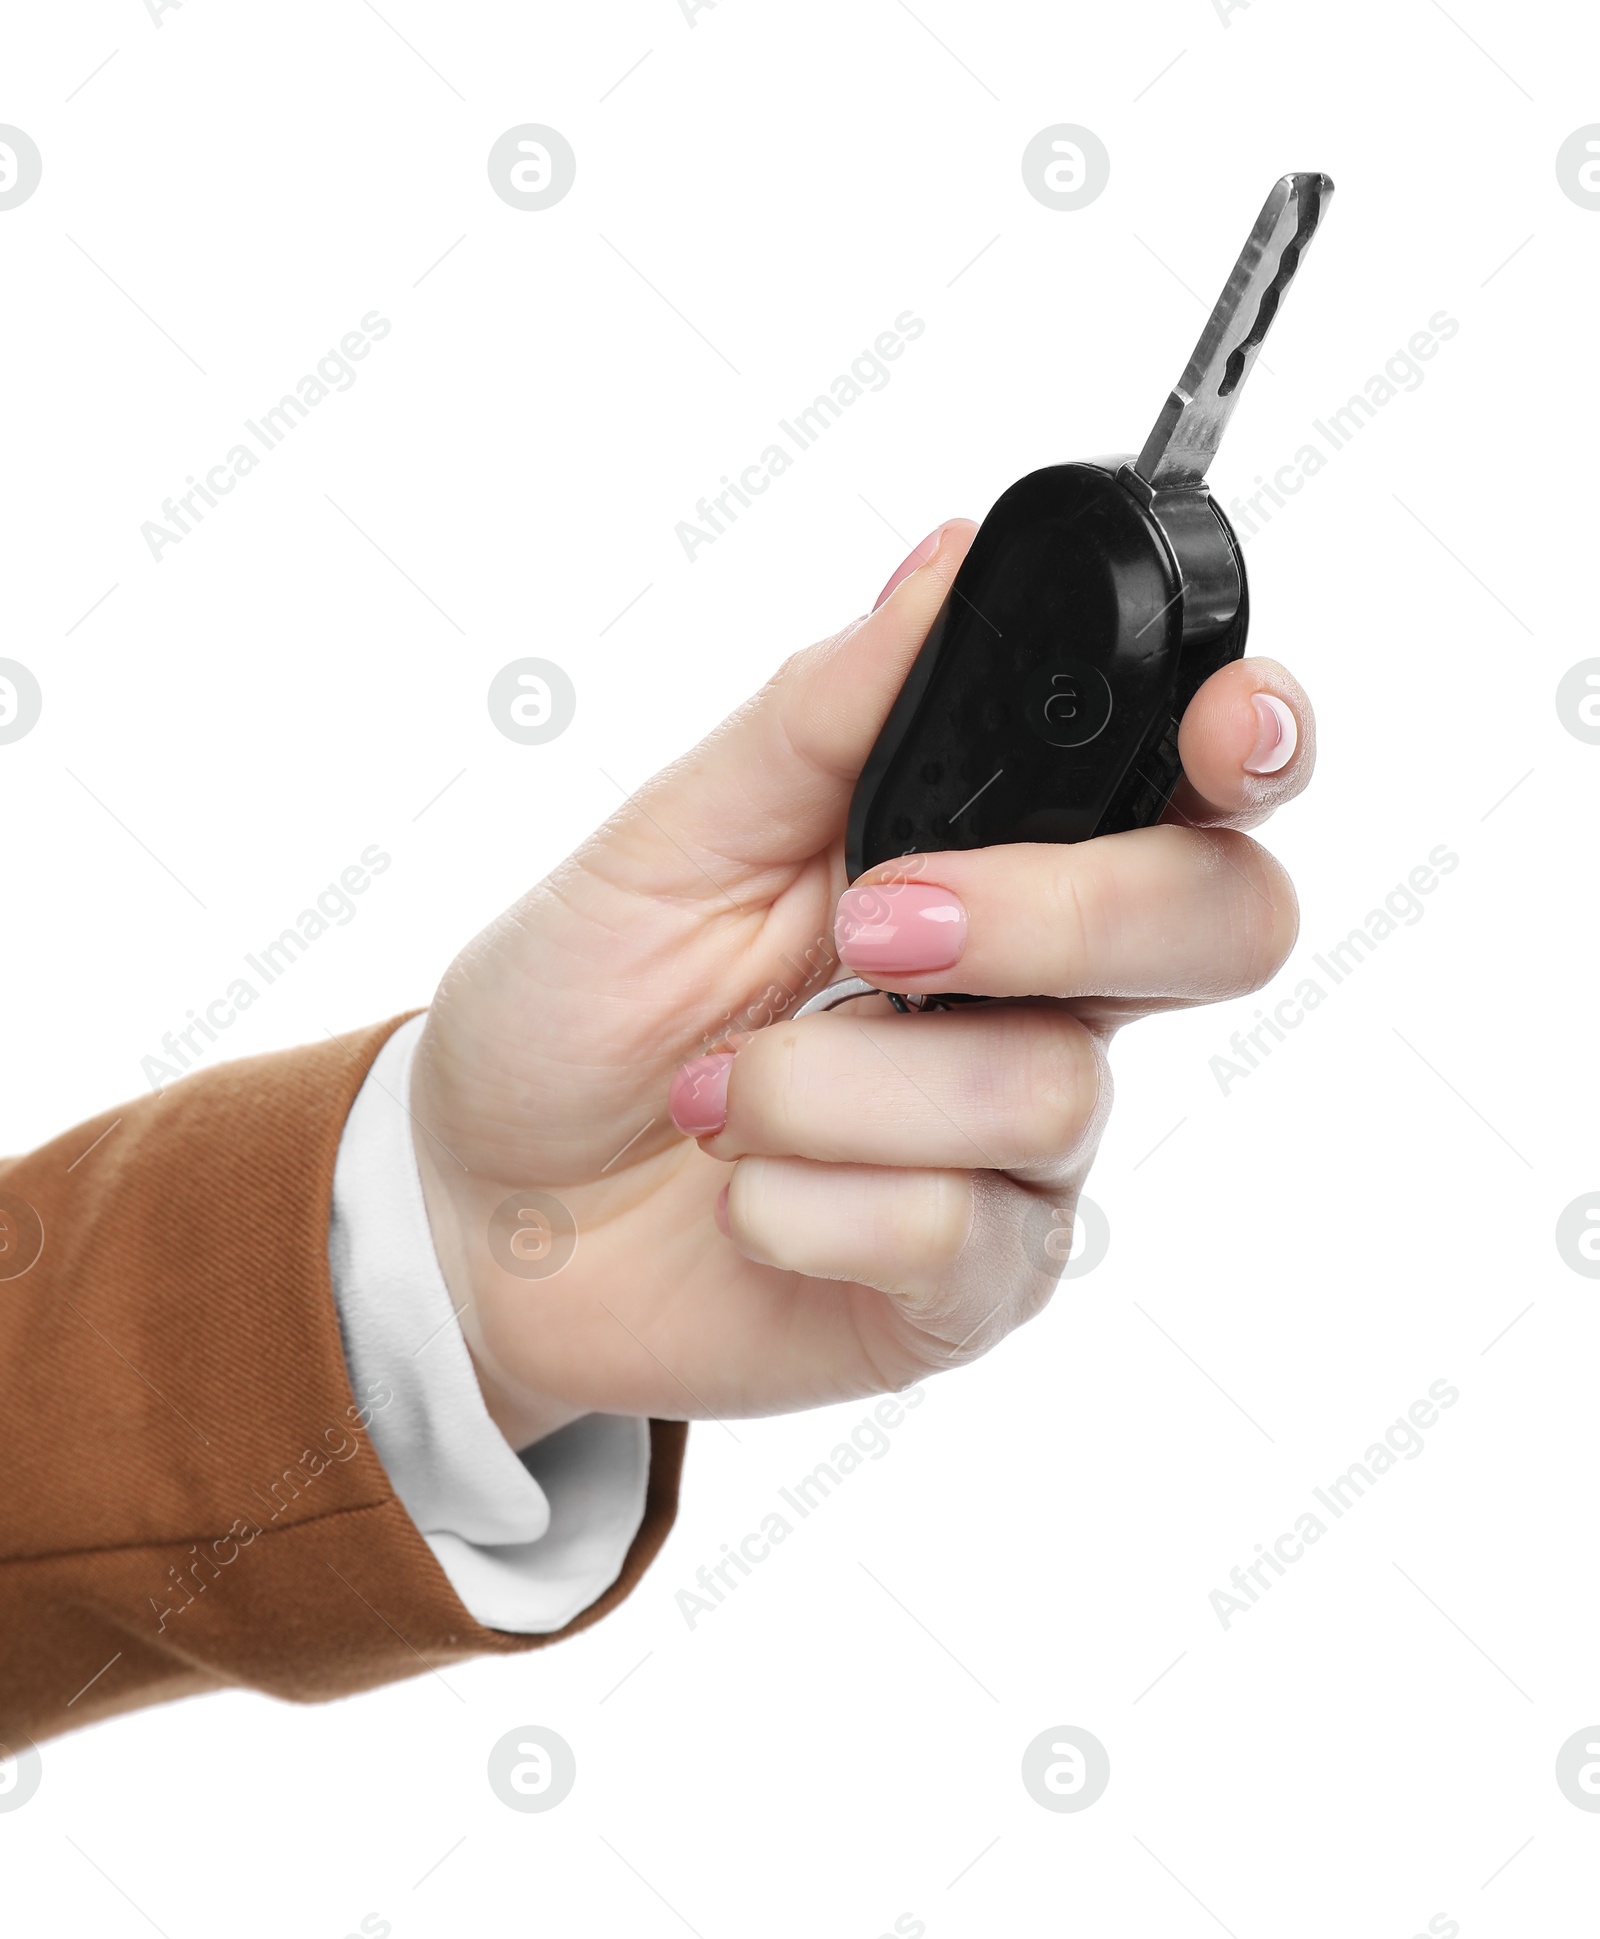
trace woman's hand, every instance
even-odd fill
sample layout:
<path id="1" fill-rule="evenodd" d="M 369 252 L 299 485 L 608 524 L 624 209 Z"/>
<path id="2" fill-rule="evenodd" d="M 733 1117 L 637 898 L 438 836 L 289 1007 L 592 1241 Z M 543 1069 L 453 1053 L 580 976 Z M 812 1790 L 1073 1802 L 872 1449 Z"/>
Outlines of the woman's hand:
<path id="1" fill-rule="evenodd" d="M 917 548 L 869 616 L 800 655 L 696 749 L 655 778 L 567 861 L 465 950 L 444 978 L 417 1054 L 412 1098 L 417 1150 L 436 1245 L 492 1415 L 518 1447 L 588 1410 L 690 1417 L 775 1413 L 890 1389 L 980 1354 L 1044 1305 L 1055 1279 L 1037 1235 L 1077 1199 L 1111 1105 L 1106 1046 L 1118 1026 L 1152 1012 L 1251 992 L 1276 974 L 1297 935 L 1297 902 L 1280 865 L 1243 833 L 1304 786 L 1313 765 L 1312 713 L 1301 688 L 1273 661 L 1244 660 L 1208 680 L 1181 723 L 1184 778 L 1163 825 L 1071 846 L 1029 845 L 911 857 L 846 886 L 841 842 L 853 783 L 977 528 L 956 520 Z M 502 1264 L 508 1199 L 553 1194 L 577 1229 L 576 1251 L 557 1274 L 528 1278 Z M 873 998 L 797 1023 L 784 1021 L 842 962 L 896 992 L 962 991 L 1021 1001 L 905 1016 Z"/>

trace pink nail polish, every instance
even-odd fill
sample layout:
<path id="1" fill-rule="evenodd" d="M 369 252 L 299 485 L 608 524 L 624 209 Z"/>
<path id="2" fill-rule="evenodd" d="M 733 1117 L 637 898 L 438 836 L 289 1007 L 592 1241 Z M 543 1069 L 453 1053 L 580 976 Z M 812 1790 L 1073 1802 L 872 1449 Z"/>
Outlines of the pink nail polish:
<path id="1" fill-rule="evenodd" d="M 1257 737 L 1253 750 L 1243 763 L 1245 772 L 1256 775 L 1270 775 L 1281 771 L 1293 757 L 1298 744 L 1298 730 L 1294 714 L 1282 700 L 1270 694 L 1258 693 L 1251 697 L 1258 721 Z"/>
<path id="2" fill-rule="evenodd" d="M 876 599 L 872 610 L 876 611 L 902 582 L 922 565 L 928 562 L 937 550 L 944 528 L 942 524 L 916 546 L 891 576 Z"/>
<path id="3" fill-rule="evenodd" d="M 720 1231 L 726 1236 L 732 1237 L 728 1212 L 728 1203 L 731 1186 L 726 1184 L 722 1187 L 714 1206 L 714 1219 Z"/>
<path id="4" fill-rule="evenodd" d="M 677 1129 L 696 1138 L 713 1135 L 722 1129 L 727 1117 L 727 1092 L 733 1053 L 713 1053 L 689 1061 L 676 1072 L 669 1089 L 669 1110 Z"/>
<path id="5" fill-rule="evenodd" d="M 950 968 L 960 959 L 966 942 L 967 916 L 963 903 L 948 890 L 924 883 L 892 883 L 848 889 L 840 899 L 835 922 L 835 941 L 841 961 L 851 969 L 870 975 L 881 973 L 917 974 Z"/>

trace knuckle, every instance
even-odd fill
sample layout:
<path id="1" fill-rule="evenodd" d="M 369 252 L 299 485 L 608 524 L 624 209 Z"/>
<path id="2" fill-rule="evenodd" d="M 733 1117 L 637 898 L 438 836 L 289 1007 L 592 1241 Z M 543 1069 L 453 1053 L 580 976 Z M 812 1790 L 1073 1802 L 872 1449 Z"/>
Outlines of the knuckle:
<path id="1" fill-rule="evenodd" d="M 1061 996 L 1077 994 L 1087 965 L 1093 958 L 1095 938 L 1105 933 L 1107 923 L 1115 923 L 1115 873 L 1101 865 L 1100 855 L 1086 852 L 1063 854 L 1051 874 L 1046 914 L 1050 934 L 1057 939 L 1055 961 Z"/>
<path id="2" fill-rule="evenodd" d="M 1074 1022 L 1051 1021 L 1050 1027 L 1031 1033 L 1031 1040 L 1021 1045 L 1023 1094 L 1018 1119 L 1025 1157 L 1056 1155 L 1074 1146 L 1094 1113 L 1099 1087 L 1098 1067 L 1087 1031 Z"/>
<path id="3" fill-rule="evenodd" d="M 1246 989 L 1257 990 L 1275 977 L 1294 947 L 1299 931 L 1299 904 L 1289 877 L 1276 860 L 1247 837 L 1239 837 L 1242 846 L 1248 850 L 1258 893 L 1250 897 L 1254 904 L 1246 966 Z"/>
<path id="4" fill-rule="evenodd" d="M 1290 878 L 1274 857 L 1244 833 L 1218 830 L 1209 837 L 1214 846 L 1214 864 L 1226 901 L 1226 923 L 1231 942 L 1229 988 L 1241 995 L 1258 990 L 1275 977 L 1297 941 L 1299 925 L 1298 903 Z"/>
<path id="5" fill-rule="evenodd" d="M 915 1180 L 912 1189 L 894 1192 L 887 1237 L 894 1254 L 911 1266 L 913 1275 L 937 1277 L 951 1270 L 966 1249 L 972 1228 L 974 1205 L 971 1174 L 953 1171 L 926 1172 Z"/>
<path id="6" fill-rule="evenodd" d="M 1060 1284 L 1059 1278 L 1037 1270 L 1030 1270 L 1021 1276 L 1011 1312 L 1011 1324 L 1013 1328 L 1022 1326 L 1034 1319 L 1049 1305 Z"/>

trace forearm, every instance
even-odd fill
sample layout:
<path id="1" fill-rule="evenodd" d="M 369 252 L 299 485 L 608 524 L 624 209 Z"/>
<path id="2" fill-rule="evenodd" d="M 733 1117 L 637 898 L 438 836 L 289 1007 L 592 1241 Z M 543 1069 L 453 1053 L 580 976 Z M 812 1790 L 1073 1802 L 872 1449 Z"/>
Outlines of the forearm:
<path id="1" fill-rule="evenodd" d="M 0 1299 L 0 1394 L 6 1413 L 5 1486 L 0 1501 L 0 1719 L 37 1737 L 123 1710 L 232 1683 L 303 1701 L 343 1695 L 467 1654 L 527 1648 L 549 1637 L 501 1634 L 470 1617 L 392 1485 L 369 1434 L 386 1392 L 352 1393 L 329 1277 L 329 1219 L 337 1154 L 352 1103 L 393 1024 L 322 1046 L 225 1065 L 130 1104 L 0 1167 L 0 1191 L 39 1216 L 43 1248 Z M 651 1502 L 621 1577 L 577 1622 L 589 1622 L 627 1591 L 670 1525 L 676 1467 L 669 1450 L 651 1466 Z"/>

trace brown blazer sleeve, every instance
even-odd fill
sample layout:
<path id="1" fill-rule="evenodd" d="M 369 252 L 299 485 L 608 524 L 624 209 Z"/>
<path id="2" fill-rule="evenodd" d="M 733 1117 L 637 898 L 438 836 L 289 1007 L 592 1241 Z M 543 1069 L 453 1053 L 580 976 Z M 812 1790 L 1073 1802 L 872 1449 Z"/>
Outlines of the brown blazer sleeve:
<path id="1" fill-rule="evenodd" d="M 19 1730 L 35 1739 L 138 1706 L 238 1684 L 302 1702 L 342 1696 L 473 1654 L 524 1651 L 557 1638 L 489 1631 L 468 1615 L 392 1489 L 363 1429 L 372 1412 L 350 1391 L 330 1281 L 327 1245 L 334 1163 L 347 1112 L 394 1020 L 342 1042 L 230 1063 L 107 1113 L 26 1157 L 0 1162 L 0 1737 Z M 588 1626 L 631 1591 L 672 1526 L 686 1428 L 655 1420 L 645 1516 L 617 1582 L 558 1635 Z"/>

